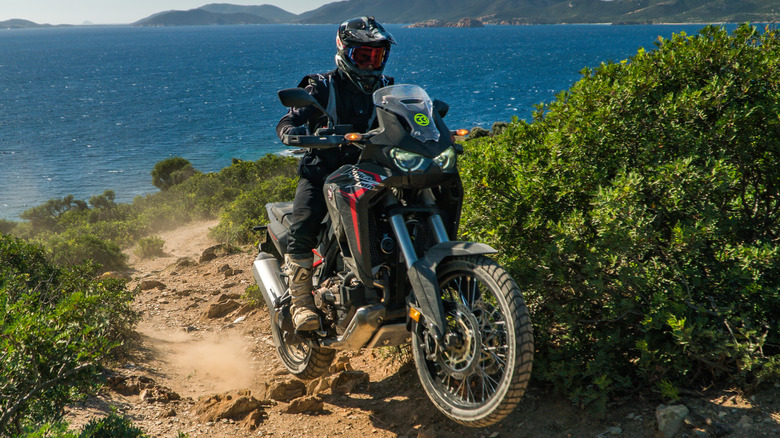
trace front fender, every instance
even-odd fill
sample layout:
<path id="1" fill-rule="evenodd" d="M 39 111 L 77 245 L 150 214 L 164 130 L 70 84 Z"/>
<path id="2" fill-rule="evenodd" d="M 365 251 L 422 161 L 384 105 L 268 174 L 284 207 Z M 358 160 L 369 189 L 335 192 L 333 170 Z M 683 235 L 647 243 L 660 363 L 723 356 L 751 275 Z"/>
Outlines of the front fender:
<path id="1" fill-rule="evenodd" d="M 425 255 L 411 266 L 408 271 L 408 275 L 419 310 L 422 314 L 426 325 L 433 333 L 436 338 L 437 342 L 441 340 L 445 330 L 445 317 L 436 272 L 436 266 L 448 257 L 493 254 L 498 252 L 488 245 L 481 243 L 457 241 L 446 241 L 438 244 L 430 248 Z"/>

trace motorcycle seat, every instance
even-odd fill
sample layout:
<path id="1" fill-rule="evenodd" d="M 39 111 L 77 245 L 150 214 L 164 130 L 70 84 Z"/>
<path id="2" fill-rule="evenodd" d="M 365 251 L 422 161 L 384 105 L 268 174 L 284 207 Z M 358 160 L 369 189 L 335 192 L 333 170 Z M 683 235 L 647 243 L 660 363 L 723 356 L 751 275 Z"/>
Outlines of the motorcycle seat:
<path id="1" fill-rule="evenodd" d="M 293 204 L 292 200 L 287 202 L 279 202 L 270 204 L 268 208 L 269 215 L 273 215 L 273 219 L 283 224 L 287 228 L 289 229 L 291 225 L 290 219 L 293 211 Z"/>

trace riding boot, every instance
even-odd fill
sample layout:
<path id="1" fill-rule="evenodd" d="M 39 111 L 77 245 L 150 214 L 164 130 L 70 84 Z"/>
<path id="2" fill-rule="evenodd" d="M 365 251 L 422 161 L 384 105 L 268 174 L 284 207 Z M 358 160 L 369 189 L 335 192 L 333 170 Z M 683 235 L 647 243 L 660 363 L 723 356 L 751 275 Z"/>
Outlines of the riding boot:
<path id="1" fill-rule="evenodd" d="M 319 329 L 320 325 L 312 294 L 313 287 L 312 282 L 312 269 L 313 257 L 299 259 L 294 258 L 287 254 L 285 258 L 286 264 L 286 270 L 289 280 L 289 284 L 292 301 L 292 307 L 291 307 L 293 323 L 296 331 L 311 331 Z"/>

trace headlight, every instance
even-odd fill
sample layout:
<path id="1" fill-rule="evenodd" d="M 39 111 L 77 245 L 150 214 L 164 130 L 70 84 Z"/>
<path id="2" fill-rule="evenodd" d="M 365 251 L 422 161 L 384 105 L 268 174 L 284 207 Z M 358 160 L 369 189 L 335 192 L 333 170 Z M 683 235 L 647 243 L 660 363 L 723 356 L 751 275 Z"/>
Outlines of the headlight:
<path id="1" fill-rule="evenodd" d="M 450 147 L 445 151 L 441 154 L 434 158 L 434 162 L 441 167 L 443 171 L 448 171 L 452 170 L 455 166 L 456 160 L 456 153 L 454 148 Z"/>
<path id="2" fill-rule="evenodd" d="M 430 160 L 423 156 L 418 154 L 397 148 L 393 148 L 390 152 L 395 164 L 401 169 L 407 172 L 413 172 L 422 169 Z"/>

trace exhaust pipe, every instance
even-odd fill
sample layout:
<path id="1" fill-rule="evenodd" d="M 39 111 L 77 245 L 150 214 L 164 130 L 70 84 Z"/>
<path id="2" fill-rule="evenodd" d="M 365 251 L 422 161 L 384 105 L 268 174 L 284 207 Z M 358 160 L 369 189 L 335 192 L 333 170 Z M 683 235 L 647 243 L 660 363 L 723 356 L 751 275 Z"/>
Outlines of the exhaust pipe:
<path id="1" fill-rule="evenodd" d="M 339 350 L 357 351 L 364 346 L 373 336 L 382 323 L 386 313 L 386 308 L 382 305 L 378 304 L 361 307 L 357 310 L 350 323 L 343 334 L 336 340 L 323 339 L 319 343 L 324 347 Z"/>
<path id="2" fill-rule="evenodd" d="M 286 291 L 282 277 L 280 265 L 275 257 L 265 252 L 260 252 L 253 263 L 252 270 L 254 278 L 266 302 L 269 309 L 275 309 L 279 301 Z"/>

